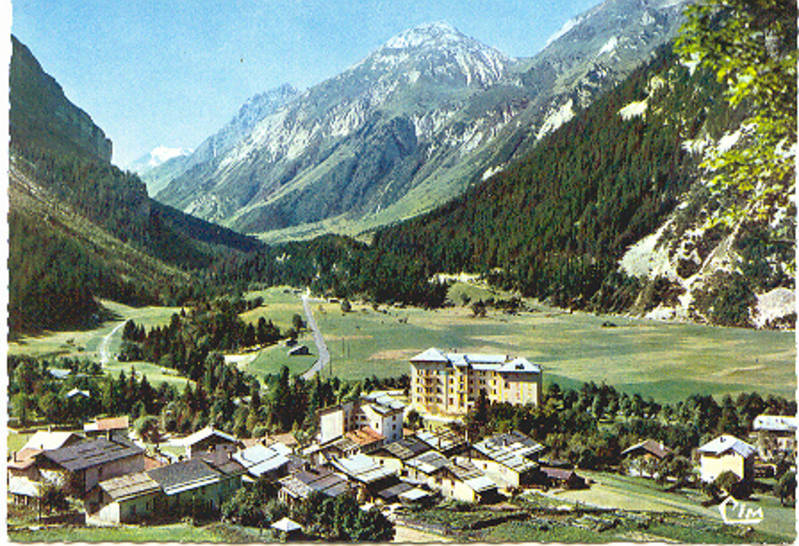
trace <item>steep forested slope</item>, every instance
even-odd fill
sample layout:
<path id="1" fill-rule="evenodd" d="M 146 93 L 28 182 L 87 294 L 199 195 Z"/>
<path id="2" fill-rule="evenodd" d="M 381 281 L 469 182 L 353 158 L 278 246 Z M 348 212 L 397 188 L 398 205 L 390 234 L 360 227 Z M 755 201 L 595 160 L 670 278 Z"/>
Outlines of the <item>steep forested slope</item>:
<path id="1" fill-rule="evenodd" d="M 411 255 L 442 271 L 470 270 L 490 274 L 497 282 L 562 303 L 588 301 L 614 269 L 623 249 L 650 232 L 675 205 L 678 196 L 688 188 L 695 176 L 691 155 L 681 147 L 681 140 L 711 125 L 706 122 L 730 116 L 724 104 L 713 100 L 714 82 L 708 75 L 689 76 L 687 69 L 676 67 L 673 56 L 666 54 L 649 64 L 541 142 L 531 153 L 509 168 L 432 213 L 377 233 L 373 244 L 378 248 Z M 620 111 L 634 101 L 649 100 L 645 115 L 623 116 Z"/>
<path id="2" fill-rule="evenodd" d="M 111 144 L 87 114 L 68 101 L 57 83 L 43 71 L 29 50 L 14 38 L 10 74 L 10 255 L 10 322 L 11 331 L 83 325 L 100 311 L 92 296 L 108 297 L 131 303 L 152 302 L 167 298 L 187 284 L 186 269 L 206 266 L 221 253 L 254 250 L 258 242 L 151 201 L 142 182 L 134 175 L 121 171 L 109 163 Z"/>

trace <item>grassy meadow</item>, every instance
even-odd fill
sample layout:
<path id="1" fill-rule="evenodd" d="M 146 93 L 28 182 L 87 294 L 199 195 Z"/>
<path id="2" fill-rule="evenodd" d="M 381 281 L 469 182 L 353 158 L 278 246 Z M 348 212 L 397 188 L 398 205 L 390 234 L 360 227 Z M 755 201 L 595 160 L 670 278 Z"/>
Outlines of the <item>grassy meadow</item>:
<path id="1" fill-rule="evenodd" d="M 752 391 L 794 398 L 796 349 L 794 332 L 768 331 L 661 322 L 618 316 L 599 316 L 581 312 L 570 313 L 528 301 L 534 310 L 513 315 L 490 309 L 486 317 L 476 318 L 462 302 L 464 294 L 472 300 L 508 296 L 486 287 L 458 282 L 449 291 L 453 307 L 434 310 L 380 306 L 377 311 L 370 305 L 354 303 L 350 313 L 342 313 L 340 303 L 314 299 L 310 306 L 331 353 L 331 366 L 322 373 L 355 380 L 368 376 L 389 377 L 409 372 L 408 359 L 429 347 L 467 351 L 504 353 L 523 356 L 543 366 L 545 383 L 557 382 L 563 387 L 576 387 L 583 381 L 605 382 L 625 392 L 651 396 L 660 402 L 673 402 L 695 393 L 721 395 Z M 96 358 L 102 339 L 129 317 L 148 327 L 166 324 L 177 308 L 152 307 L 134 308 L 110 302 L 102 302 L 116 317 L 95 330 L 46 333 L 9 342 L 10 354 L 57 355 L 79 355 Z M 241 314 L 243 320 L 254 323 L 262 316 L 274 322 L 282 331 L 290 327 L 293 314 L 304 315 L 299 291 L 286 287 L 276 287 L 248 293 L 247 298 L 263 297 L 263 306 Z M 284 344 L 268 347 L 242 359 L 238 366 L 260 378 L 287 365 L 293 374 L 303 373 L 318 357 L 310 333 L 303 333 L 298 341 L 308 346 L 312 355 L 288 357 Z M 106 367 L 113 374 L 132 365 L 154 384 L 166 381 L 181 387 L 186 380 L 150 363 L 118 363 L 112 360 Z M 115 332 L 108 345 L 112 355 L 119 349 L 122 331 Z"/>
<path id="2" fill-rule="evenodd" d="M 793 332 L 767 331 L 660 322 L 617 316 L 600 316 L 579 312 L 569 313 L 534 303 L 535 311 L 511 315 L 491 309 L 485 318 L 474 318 L 470 309 L 461 305 L 432 311 L 413 308 L 382 307 L 376 312 L 371 306 L 354 304 L 352 313 L 343 314 L 338 303 L 314 302 L 312 309 L 331 353 L 332 373 L 347 379 L 357 379 L 366 375 L 390 376 L 409 372 L 408 359 L 430 346 L 461 351 L 505 353 L 523 356 L 543 366 L 545 383 L 555 381 L 564 386 L 573 386 L 582 381 L 606 382 L 624 391 L 654 397 L 657 401 L 674 402 L 694 393 L 720 395 L 756 390 L 764 394 L 773 393 L 793 399 L 796 382 L 794 372 L 796 353 Z M 455 284 L 455 290 L 471 291 L 472 300 L 475 288 L 466 289 Z M 605 322 L 614 323 L 614 327 L 602 327 Z"/>
<path id="3" fill-rule="evenodd" d="M 701 501 L 708 498 L 696 489 L 685 489 L 674 492 L 666 492 L 651 480 L 605 472 L 595 472 L 582 470 L 578 472 L 594 481 L 589 489 L 580 490 L 560 491 L 554 494 L 555 498 L 606 508 L 613 508 L 625 510 L 642 510 L 656 512 L 669 512 L 678 511 L 708 517 L 721 521 L 721 516 L 717 506 L 703 507 Z M 755 493 L 748 499 L 743 501 L 748 508 L 762 508 L 764 518 L 762 522 L 753 526 L 757 530 L 792 542 L 796 536 L 795 527 L 795 508 L 781 506 L 778 499 L 770 495 Z"/>
<path id="4" fill-rule="evenodd" d="M 131 542 L 135 543 L 154 542 L 185 543 L 231 543 L 254 542 L 278 542 L 277 538 L 272 535 L 271 530 L 265 529 L 260 535 L 258 529 L 224 524 L 212 524 L 204 526 L 195 526 L 185 523 L 147 526 L 141 525 L 126 525 L 110 527 L 89 527 L 77 526 L 42 528 L 35 530 L 17 530 L 9 529 L 8 534 L 10 540 L 14 542 L 82 542 L 86 543 L 109 542 Z"/>

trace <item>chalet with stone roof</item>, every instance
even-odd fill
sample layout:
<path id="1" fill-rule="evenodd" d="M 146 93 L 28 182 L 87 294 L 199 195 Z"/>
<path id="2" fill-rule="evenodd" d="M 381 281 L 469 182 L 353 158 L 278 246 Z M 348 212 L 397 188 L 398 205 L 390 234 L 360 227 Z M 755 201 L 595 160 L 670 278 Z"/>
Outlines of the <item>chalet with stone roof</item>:
<path id="1" fill-rule="evenodd" d="M 115 477 L 144 470 L 144 450 L 131 442 L 121 438 L 110 439 L 101 438 L 92 440 L 87 440 L 54 450 L 45 450 L 36 456 L 36 463 L 43 478 L 48 481 L 65 484 L 77 495 L 82 496 L 100 482 Z"/>

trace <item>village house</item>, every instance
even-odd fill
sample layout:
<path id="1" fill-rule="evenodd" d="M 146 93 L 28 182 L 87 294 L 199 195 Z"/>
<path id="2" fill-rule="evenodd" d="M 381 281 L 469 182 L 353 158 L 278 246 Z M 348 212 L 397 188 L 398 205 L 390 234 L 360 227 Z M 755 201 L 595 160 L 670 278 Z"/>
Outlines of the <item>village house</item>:
<path id="1" fill-rule="evenodd" d="M 404 462 L 403 468 L 400 472 L 400 476 L 404 479 L 417 484 L 424 484 L 431 488 L 437 489 L 441 471 L 449 464 L 449 460 L 437 451 L 430 450 L 409 459 Z"/>
<path id="2" fill-rule="evenodd" d="M 127 432 L 129 425 L 129 416 L 122 416 L 120 417 L 112 417 L 95 419 L 94 422 L 84 424 L 83 430 L 85 435 L 88 437 L 93 437 L 108 436 L 109 433 L 118 432 Z"/>
<path id="3" fill-rule="evenodd" d="M 399 480 L 395 472 L 378 464 L 369 457 L 363 454 L 358 454 L 345 458 L 335 458 L 330 462 L 334 468 L 345 476 L 356 489 L 360 498 L 366 500 L 376 497 L 378 492 L 396 484 Z"/>
<path id="4" fill-rule="evenodd" d="M 507 354 L 445 353 L 435 348 L 431 348 L 411 358 L 411 405 L 423 411 L 450 414 L 464 414 L 473 408 L 480 392 L 484 390 L 489 401 L 523 405 L 529 403 L 537 405 L 541 402 L 542 372 L 540 365 L 534 364 L 523 358 L 510 358 Z"/>
<path id="5" fill-rule="evenodd" d="M 291 453 L 291 450 L 282 444 L 276 443 L 268 447 L 258 444 L 237 452 L 232 455 L 233 459 L 244 467 L 249 475 L 255 479 L 266 477 L 271 480 L 275 480 L 285 475 L 288 471 L 290 461 L 288 457 Z"/>
<path id="6" fill-rule="evenodd" d="M 45 450 L 36 456 L 36 464 L 42 477 L 47 481 L 64 484 L 75 494 L 82 496 L 100 482 L 114 477 L 144 470 L 144 450 L 131 442 L 118 438 L 111 439 L 99 438 L 100 439 L 87 440 L 54 450 Z"/>
<path id="7" fill-rule="evenodd" d="M 698 448 L 697 452 L 700 456 L 700 479 L 705 482 L 712 482 L 721 474 L 726 471 L 730 471 L 737 475 L 742 481 L 751 481 L 754 476 L 753 468 L 756 449 L 755 447 L 731 435 L 722 435 Z"/>
<path id="8" fill-rule="evenodd" d="M 491 479 L 499 485 L 508 488 L 522 487 L 539 483 L 543 481 L 538 468 L 537 458 L 544 447 L 519 431 L 491 435 L 480 442 L 473 444 L 469 452 L 469 459 Z"/>
<path id="9" fill-rule="evenodd" d="M 665 458 L 672 451 L 667 447 L 652 439 L 648 439 L 631 446 L 623 451 L 622 450 L 621 457 L 630 461 L 628 465 L 628 475 L 635 476 L 652 477 L 649 467 Z"/>
<path id="10" fill-rule="evenodd" d="M 388 503 L 401 502 L 411 503 L 424 501 L 432 497 L 431 493 L 404 481 L 399 482 L 378 492 L 376 496 L 382 502 L 388 504 Z"/>
<path id="11" fill-rule="evenodd" d="M 137 472 L 113 478 L 99 482 L 90 492 L 86 500 L 87 511 L 90 516 L 106 523 L 132 523 L 147 519 L 158 513 L 165 503 L 163 492 L 160 485 L 145 472 Z"/>
<path id="12" fill-rule="evenodd" d="M 191 459 L 199 456 L 205 453 L 212 452 L 221 449 L 231 454 L 243 446 L 235 437 L 209 426 L 202 429 L 184 438 L 181 443 L 185 448 L 187 458 Z"/>
<path id="13" fill-rule="evenodd" d="M 443 428 L 438 429 L 417 431 L 415 434 L 416 438 L 426 443 L 432 450 L 433 448 L 447 457 L 451 457 L 465 453 L 470 449 L 470 443 L 462 436 L 453 431 Z"/>
<path id="14" fill-rule="evenodd" d="M 374 399 L 364 396 L 355 401 L 342 403 L 328 408 L 323 409 L 318 412 L 320 431 L 318 440 L 320 444 L 325 444 L 344 435 L 348 432 L 368 427 L 373 432 L 383 437 L 385 441 L 392 442 L 402 437 L 403 431 L 402 427 L 404 407 L 401 403 L 386 398 Z"/>
<path id="15" fill-rule="evenodd" d="M 497 484 L 489 478 L 467 459 L 456 458 L 443 468 L 438 486 L 443 496 L 465 502 L 474 503 L 490 503 L 500 498 L 497 489 Z"/>
<path id="16" fill-rule="evenodd" d="M 41 430 L 33 434 L 19 451 L 11 453 L 11 458 L 7 464 L 8 477 L 25 477 L 30 480 L 37 481 L 42 479 L 36 464 L 36 455 L 46 450 L 53 450 L 72 445 L 85 439 L 73 432 L 55 431 L 45 431 Z"/>
<path id="17" fill-rule="evenodd" d="M 541 466 L 540 470 L 546 477 L 548 487 L 556 487 L 564 489 L 583 489 L 588 487 L 585 479 L 577 474 L 573 469 L 560 468 L 545 466 Z"/>
<path id="18" fill-rule="evenodd" d="M 763 414 L 755 417 L 752 428 L 756 440 L 759 456 L 766 461 L 772 459 L 780 453 L 796 455 L 796 437 L 797 425 L 799 421 L 796 417 Z"/>
<path id="19" fill-rule="evenodd" d="M 244 471 L 243 467 L 232 461 L 214 467 L 203 459 L 194 458 L 147 471 L 147 475 L 160 486 L 165 496 L 167 510 L 174 510 L 191 506 L 218 509 L 235 491 L 241 487 L 241 477 Z"/>
<path id="20" fill-rule="evenodd" d="M 432 448 L 426 443 L 414 436 L 405 436 L 399 440 L 384 445 L 370 452 L 369 456 L 379 464 L 396 472 L 401 474 L 405 461 L 431 450 Z"/>
<path id="21" fill-rule="evenodd" d="M 41 489 L 42 485 L 40 482 L 32 480 L 24 476 L 11 476 L 8 481 L 8 494 L 14 504 L 24 506 L 38 506 L 41 498 Z"/>
<path id="22" fill-rule="evenodd" d="M 306 448 L 302 453 L 312 464 L 321 466 L 329 464 L 334 458 L 342 458 L 351 456 L 361 452 L 360 446 L 347 437 L 342 436 L 322 444 L 314 444 Z"/>
<path id="23" fill-rule="evenodd" d="M 281 502 L 291 505 L 298 501 L 305 500 L 313 492 L 318 492 L 329 497 L 336 497 L 349 491 L 350 487 L 347 479 L 326 468 L 317 467 L 308 469 L 298 470 L 279 480 L 281 487 L 278 493 L 278 497 Z"/>

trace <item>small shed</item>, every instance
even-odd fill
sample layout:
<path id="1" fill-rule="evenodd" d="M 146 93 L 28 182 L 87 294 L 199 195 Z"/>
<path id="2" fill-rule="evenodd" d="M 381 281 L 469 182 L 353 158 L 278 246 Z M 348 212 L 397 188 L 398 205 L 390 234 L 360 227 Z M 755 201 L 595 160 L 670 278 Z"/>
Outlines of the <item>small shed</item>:
<path id="1" fill-rule="evenodd" d="M 41 497 L 41 483 L 30 480 L 26 477 L 20 476 L 11 476 L 8 482 L 8 492 L 14 504 L 27 506 L 36 504 Z"/>
<path id="2" fill-rule="evenodd" d="M 311 353 L 306 345 L 299 345 L 292 348 L 288 351 L 288 356 L 308 355 Z"/>
<path id="3" fill-rule="evenodd" d="M 301 525 L 287 517 L 283 517 L 283 518 L 273 523 L 272 523 L 270 527 L 278 531 L 287 537 L 291 537 L 296 536 L 300 534 L 302 529 Z"/>

